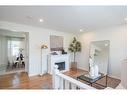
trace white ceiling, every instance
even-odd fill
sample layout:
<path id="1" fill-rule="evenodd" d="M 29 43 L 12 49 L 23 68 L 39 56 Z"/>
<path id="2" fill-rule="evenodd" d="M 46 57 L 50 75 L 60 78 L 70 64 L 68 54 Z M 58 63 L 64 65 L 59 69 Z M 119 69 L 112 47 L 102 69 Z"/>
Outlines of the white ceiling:
<path id="1" fill-rule="evenodd" d="M 127 21 L 124 20 L 127 15 L 127 7 L 125 6 L 85 6 L 28 6 L 0 6 L 0 20 L 5 21 L 7 21 L 19 23 L 33 26 L 42 27 L 56 30 L 66 32 L 79 32 L 79 29 L 83 29 L 85 31 L 90 31 L 98 29 L 110 27 L 123 24 L 126 24 Z M 38 20 L 39 18 L 43 18 L 44 20 L 44 22 L 40 23 Z M 30 17 L 28 16 L 32 16 L 32 18 Z"/>

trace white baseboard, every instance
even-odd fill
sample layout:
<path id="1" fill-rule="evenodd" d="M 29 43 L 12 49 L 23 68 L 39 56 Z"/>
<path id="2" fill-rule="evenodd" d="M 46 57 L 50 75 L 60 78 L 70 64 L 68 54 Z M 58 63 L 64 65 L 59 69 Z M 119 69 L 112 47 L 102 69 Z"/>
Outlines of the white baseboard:
<path id="1" fill-rule="evenodd" d="M 5 75 L 15 73 L 25 72 L 25 70 L 13 70 L 15 71 L 10 71 L 6 72 L 6 71 L 1 74 L 0 75 Z"/>
<path id="2" fill-rule="evenodd" d="M 29 74 L 28 73 L 29 77 L 40 75 L 38 74 Z"/>
<path id="3" fill-rule="evenodd" d="M 44 74 L 29 74 L 29 77 L 40 75 L 39 76 L 43 76 Z M 46 74 L 46 73 L 45 73 Z"/>

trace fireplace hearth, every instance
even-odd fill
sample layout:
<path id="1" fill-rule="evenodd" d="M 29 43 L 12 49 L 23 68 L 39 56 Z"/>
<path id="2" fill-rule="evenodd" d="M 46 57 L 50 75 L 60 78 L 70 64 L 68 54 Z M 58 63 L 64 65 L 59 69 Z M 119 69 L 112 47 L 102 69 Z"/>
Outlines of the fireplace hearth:
<path id="1" fill-rule="evenodd" d="M 57 65 L 59 70 L 62 71 L 60 70 L 65 70 L 65 62 L 59 62 L 54 64 Z"/>

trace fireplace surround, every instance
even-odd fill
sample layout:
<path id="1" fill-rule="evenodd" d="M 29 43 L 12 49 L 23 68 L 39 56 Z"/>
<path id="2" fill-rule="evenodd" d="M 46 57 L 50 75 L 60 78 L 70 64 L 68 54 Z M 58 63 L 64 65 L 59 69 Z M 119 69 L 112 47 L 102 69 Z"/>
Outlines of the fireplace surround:
<path id="1" fill-rule="evenodd" d="M 53 68 L 54 65 L 58 65 L 58 68 L 60 71 L 61 72 L 69 71 L 70 64 L 68 63 L 70 63 L 69 54 L 61 54 L 59 55 L 48 55 L 48 73 L 52 74 Z"/>

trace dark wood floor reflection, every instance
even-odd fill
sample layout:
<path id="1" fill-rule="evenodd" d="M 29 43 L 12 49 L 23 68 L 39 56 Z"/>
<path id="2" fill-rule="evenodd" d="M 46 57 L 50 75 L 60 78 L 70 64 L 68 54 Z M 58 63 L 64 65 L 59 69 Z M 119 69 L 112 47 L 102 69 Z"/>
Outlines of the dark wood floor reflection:
<path id="1" fill-rule="evenodd" d="M 27 73 L 23 72 L 21 73 L 16 73 L 5 75 L 1 75 L 0 78 L 0 89 L 52 89 L 52 76 L 49 74 L 44 75 L 43 77 L 37 76 L 28 77 Z M 74 78 L 75 78 L 80 75 L 87 73 L 86 71 L 82 70 L 71 70 L 65 73 L 65 74 Z M 120 80 L 109 77 L 108 78 L 108 86 L 114 88 L 120 83 Z M 105 85 L 105 78 L 97 82 L 100 83 L 104 85 Z M 105 87 L 101 87 L 98 85 L 94 84 L 93 86 L 99 89 L 103 89 Z"/>

